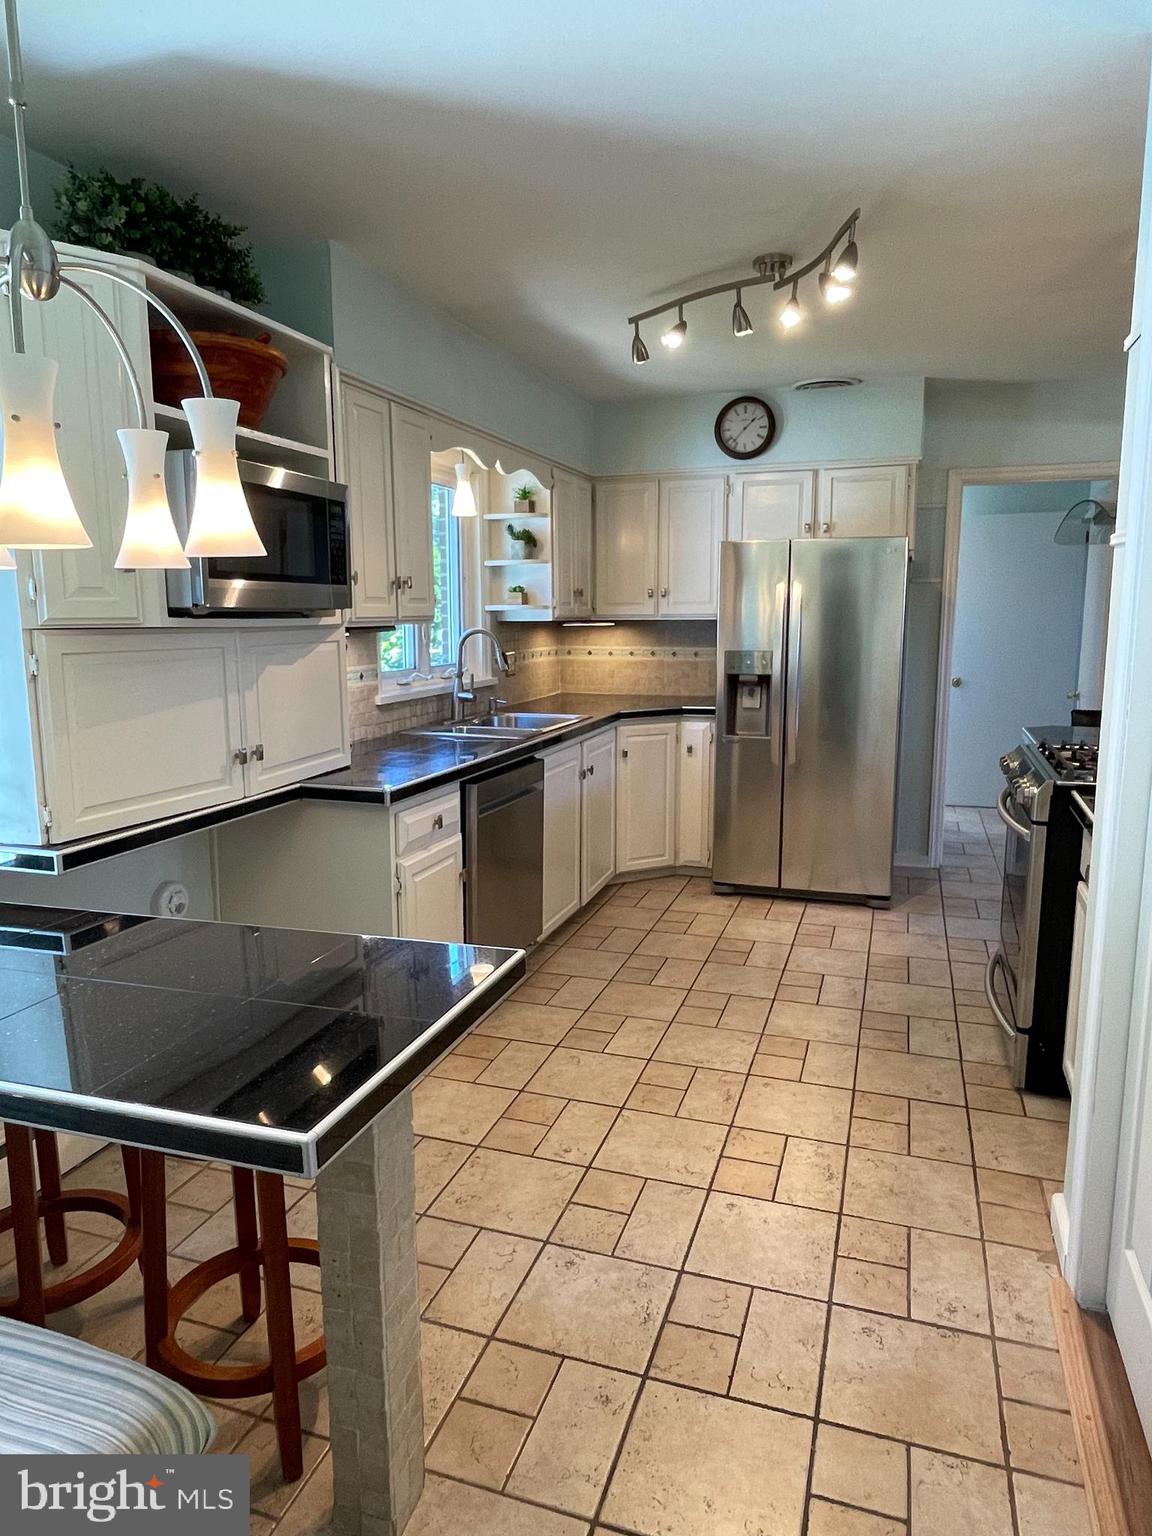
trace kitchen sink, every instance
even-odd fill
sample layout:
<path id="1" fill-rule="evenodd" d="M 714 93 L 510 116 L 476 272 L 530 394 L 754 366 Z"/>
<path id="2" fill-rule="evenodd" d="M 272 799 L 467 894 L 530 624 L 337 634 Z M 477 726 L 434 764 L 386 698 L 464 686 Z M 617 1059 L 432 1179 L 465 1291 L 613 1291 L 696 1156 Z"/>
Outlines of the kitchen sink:
<path id="1" fill-rule="evenodd" d="M 478 717 L 472 724 L 487 728 L 503 728 L 534 733 L 548 731 L 577 723 L 587 717 L 577 714 L 534 712 L 511 712 L 492 713 Z"/>
<path id="2" fill-rule="evenodd" d="M 506 740 L 510 743 L 527 739 L 579 722 L 587 717 L 577 714 L 566 714 L 510 711 L 491 713 L 466 722 L 446 723 L 418 731 L 412 734 L 442 739 Z"/>

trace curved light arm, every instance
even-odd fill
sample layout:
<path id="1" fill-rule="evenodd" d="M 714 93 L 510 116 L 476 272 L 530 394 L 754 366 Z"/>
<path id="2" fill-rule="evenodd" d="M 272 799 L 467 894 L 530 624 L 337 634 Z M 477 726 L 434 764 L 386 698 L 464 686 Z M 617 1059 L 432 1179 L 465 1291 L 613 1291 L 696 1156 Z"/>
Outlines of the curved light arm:
<path id="1" fill-rule="evenodd" d="M 206 368 L 189 332 L 170 307 L 149 290 L 144 288 L 127 276 L 113 269 L 94 264 L 66 260 L 60 263 L 61 271 L 81 272 L 106 278 L 132 290 L 137 296 L 141 296 L 167 320 L 187 350 L 195 368 L 204 398 L 213 398 L 212 385 Z"/>
<path id="2" fill-rule="evenodd" d="M 117 351 L 131 391 L 138 427 L 147 429 L 148 423 L 147 410 L 138 376 L 127 347 L 110 317 L 97 300 L 81 285 L 62 274 L 60 283 L 75 293 L 95 314 L 107 331 Z"/>

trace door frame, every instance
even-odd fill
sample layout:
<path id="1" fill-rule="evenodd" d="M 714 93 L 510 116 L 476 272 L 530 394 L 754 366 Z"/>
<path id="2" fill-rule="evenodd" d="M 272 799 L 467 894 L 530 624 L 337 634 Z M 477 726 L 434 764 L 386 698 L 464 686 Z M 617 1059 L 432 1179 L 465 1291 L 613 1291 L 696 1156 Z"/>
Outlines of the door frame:
<path id="1" fill-rule="evenodd" d="M 963 497 L 967 486 L 1118 478 L 1119 464 L 1113 461 L 949 470 L 948 475 L 936 701 L 928 864 L 936 869 L 942 865 L 945 810 L 945 775 L 951 695 L 951 682 Z"/>

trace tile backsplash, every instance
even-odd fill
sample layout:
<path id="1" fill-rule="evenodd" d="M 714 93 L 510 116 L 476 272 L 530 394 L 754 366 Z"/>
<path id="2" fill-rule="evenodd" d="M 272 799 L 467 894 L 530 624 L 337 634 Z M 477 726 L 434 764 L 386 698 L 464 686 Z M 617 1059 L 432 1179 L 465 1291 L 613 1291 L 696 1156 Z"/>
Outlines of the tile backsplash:
<path id="1" fill-rule="evenodd" d="M 660 695 L 671 699 L 712 694 L 715 672 L 715 624 L 707 621 L 653 621 L 586 630 L 555 625 L 496 624 L 501 646 L 516 653 L 516 675 L 500 679 L 499 687 L 479 691 L 484 707 L 498 694 L 513 704 L 559 692 Z M 353 630 L 348 632 L 348 672 L 352 742 L 371 740 L 431 724 L 447 715 L 450 703 L 446 694 L 407 697 L 382 705 L 377 704 L 377 637 L 374 631 Z"/>

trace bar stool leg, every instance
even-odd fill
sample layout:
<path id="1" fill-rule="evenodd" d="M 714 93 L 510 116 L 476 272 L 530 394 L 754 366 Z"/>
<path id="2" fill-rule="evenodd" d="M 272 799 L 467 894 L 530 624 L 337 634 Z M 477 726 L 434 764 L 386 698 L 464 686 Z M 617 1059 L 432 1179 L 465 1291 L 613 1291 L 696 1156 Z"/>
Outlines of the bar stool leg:
<path id="1" fill-rule="evenodd" d="M 239 1270 L 239 1279 L 242 1317 L 250 1323 L 258 1319 L 261 1302 L 260 1257 L 260 1239 L 258 1227 L 254 1176 L 251 1170 L 234 1167 L 232 1173 L 234 1216 L 237 1246 L 243 1254 L 250 1256 Z"/>
<path id="2" fill-rule="evenodd" d="M 293 1482 L 303 1474 L 303 1454 L 287 1229 L 283 1182 L 278 1175 L 257 1172 L 256 1183 L 267 1302 L 266 1316 L 270 1359 L 272 1367 L 274 1414 L 284 1481 Z"/>
<path id="3" fill-rule="evenodd" d="M 154 1369 L 160 1369 L 159 1346 L 168 1333 L 168 1286 L 165 1159 L 163 1154 L 152 1151 L 141 1151 L 140 1156 L 140 1196 L 143 1239 L 140 1261 L 144 1295 L 146 1363 Z"/>
<path id="4" fill-rule="evenodd" d="M 58 1149 L 55 1134 L 40 1130 L 33 1133 L 33 1137 L 39 1174 L 39 1186 L 42 1199 L 50 1207 L 44 1214 L 45 1236 L 49 1257 L 53 1265 L 60 1266 L 68 1262 L 68 1244 L 63 1211 L 51 1208 L 51 1203 L 59 1200 L 62 1190 Z"/>
<path id="5" fill-rule="evenodd" d="M 39 1228 L 39 1201 L 32 1135 L 27 1128 L 9 1123 L 5 1129 L 8 1160 L 13 1232 L 22 1321 L 41 1326 L 46 1323 Z"/>

